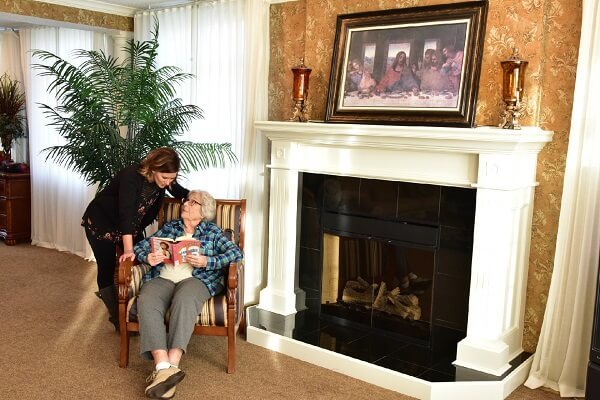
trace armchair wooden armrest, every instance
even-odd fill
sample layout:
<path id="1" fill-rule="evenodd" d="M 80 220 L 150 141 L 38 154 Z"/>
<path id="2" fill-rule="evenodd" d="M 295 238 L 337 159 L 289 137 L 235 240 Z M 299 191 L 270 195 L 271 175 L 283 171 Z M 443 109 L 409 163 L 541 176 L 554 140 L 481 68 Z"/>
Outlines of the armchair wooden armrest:
<path id="1" fill-rule="evenodd" d="M 231 262 L 229 266 L 228 279 L 228 289 L 234 289 L 238 287 L 238 283 L 240 274 L 242 273 L 242 268 L 243 264 L 240 260 L 240 262 Z"/>
<path id="2" fill-rule="evenodd" d="M 129 299 L 129 286 L 131 281 L 132 269 L 134 265 L 139 265 L 137 260 L 132 261 L 127 259 L 126 261 L 120 262 L 118 266 L 118 275 L 117 279 L 119 303 L 124 302 L 126 304 Z"/>
<path id="3" fill-rule="evenodd" d="M 236 332 L 243 320 L 244 278 L 244 272 L 243 270 L 244 264 L 243 260 L 237 262 L 233 262 L 229 265 L 227 289 L 227 300 L 229 312 L 228 314 L 229 322 L 228 320 L 229 325 L 235 327 Z"/>
<path id="4" fill-rule="evenodd" d="M 129 260 L 118 263 L 117 280 L 117 285 L 119 316 L 119 331 L 121 339 L 121 349 L 123 349 L 123 341 L 128 340 L 127 327 L 127 311 L 130 294 L 130 290 L 129 289 L 132 277 L 132 268 L 138 264 L 137 260 L 133 261 Z M 123 366 L 123 357 L 121 355 L 121 366 Z"/>

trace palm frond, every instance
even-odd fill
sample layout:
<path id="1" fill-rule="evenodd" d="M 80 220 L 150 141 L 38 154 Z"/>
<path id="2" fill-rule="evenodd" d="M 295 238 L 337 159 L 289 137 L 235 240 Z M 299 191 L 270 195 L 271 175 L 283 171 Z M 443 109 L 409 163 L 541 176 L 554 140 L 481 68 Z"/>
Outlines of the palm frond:
<path id="1" fill-rule="evenodd" d="M 230 143 L 204 143 L 182 142 L 176 142 L 173 147 L 182 157 L 182 170 L 185 171 L 204 169 L 211 167 L 224 167 L 228 162 L 237 163 L 237 157 L 233 151 Z"/>
<path id="2" fill-rule="evenodd" d="M 158 45 L 158 22 L 156 18 L 151 39 L 147 41 L 128 41 L 124 49 L 126 56 L 124 60 L 119 60 L 102 52 L 83 50 L 76 50 L 73 54 L 79 64 L 75 65 L 50 52 L 38 50 L 32 54 L 40 61 L 34 67 L 40 74 L 51 78 L 48 90 L 56 95 L 59 105 L 55 107 L 40 104 L 50 126 L 55 128 L 67 144 L 50 147 L 44 150 L 46 158 L 77 172 L 91 185 L 97 182 L 102 189 L 118 171 L 127 166 L 141 161 L 150 150 L 165 146 L 174 148 L 180 154 L 183 171 L 213 167 L 223 167 L 229 163 L 238 162 L 230 144 L 181 142 L 176 139 L 188 130 L 196 119 L 203 118 L 203 111 L 195 105 L 186 105 L 176 96 L 177 86 L 193 77 L 174 66 L 157 67 Z"/>

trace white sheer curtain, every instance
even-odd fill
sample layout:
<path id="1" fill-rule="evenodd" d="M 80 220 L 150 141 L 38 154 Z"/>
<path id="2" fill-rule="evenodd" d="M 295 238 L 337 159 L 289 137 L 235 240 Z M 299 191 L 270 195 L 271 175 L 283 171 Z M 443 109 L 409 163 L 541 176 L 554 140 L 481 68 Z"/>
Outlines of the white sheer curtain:
<path id="1" fill-rule="evenodd" d="M 90 49 L 99 44 L 106 50 L 107 41 L 104 35 L 89 31 L 42 27 L 21 30 L 22 58 L 27 100 L 32 196 L 32 244 L 71 252 L 86 258 L 92 257 L 83 229 L 80 225 L 82 214 L 95 193 L 95 188 L 86 185 L 79 174 L 57 165 L 52 160 L 47 160 L 43 150 L 48 147 L 65 143 L 54 128 L 48 126 L 48 121 L 39 106 L 40 103 L 54 107 L 56 103 L 54 96 L 46 91 L 51 79 L 39 75 L 37 70 L 32 70 L 31 65 L 40 61 L 32 59 L 31 50 L 47 50 L 74 63 L 72 51 L 76 49 Z"/>
<path id="2" fill-rule="evenodd" d="M 265 170 L 268 159 L 268 147 L 266 137 L 258 134 L 252 125 L 256 121 L 263 121 L 268 119 L 268 78 L 269 56 L 269 2 L 262 0 L 248 1 L 246 12 L 247 30 L 254 33 L 248 40 L 245 55 L 242 97 L 245 101 L 244 114 L 244 140 L 242 160 L 242 177 L 241 194 L 247 201 L 245 255 L 245 299 L 247 304 L 256 303 L 259 297 L 259 292 L 264 286 L 266 278 L 267 224 L 268 206 L 267 187 Z"/>
<path id="3" fill-rule="evenodd" d="M 187 188 L 200 188 L 210 191 L 216 198 L 235 198 L 242 197 L 247 199 L 245 258 L 246 270 L 246 303 L 256 301 L 263 281 L 263 263 L 265 251 L 264 231 L 267 199 L 265 195 L 264 172 L 267 141 L 257 135 L 253 127 L 254 121 L 267 119 L 267 108 L 269 17 L 269 0 L 219 0 L 137 14 L 134 20 L 135 31 L 133 36 L 138 40 L 147 40 L 156 16 L 159 22 L 159 65 L 176 65 L 186 72 L 193 73 L 197 77 L 179 91 L 179 96 L 186 102 L 198 105 L 204 111 L 205 119 L 197 122 L 183 139 L 198 142 L 230 142 L 239 160 L 237 165 L 190 173 L 182 182 Z"/>
<path id="4" fill-rule="evenodd" d="M 17 31 L 10 30 L 0 30 L 0 76 L 6 73 L 12 79 L 23 83 L 23 78 L 20 54 L 20 39 Z M 17 138 L 13 144 L 12 151 L 12 157 L 15 162 L 28 162 L 27 149 L 27 138 Z"/>
<path id="5" fill-rule="evenodd" d="M 12 78 L 22 82 L 22 71 L 20 57 L 20 42 L 18 32 L 11 30 L 0 30 L 0 75 L 6 73 Z"/>
<path id="6" fill-rule="evenodd" d="M 202 2 L 192 5 L 139 13 L 134 18 L 134 37 L 138 40 L 148 40 L 156 16 L 159 22 L 159 66 L 174 65 L 186 72 L 195 75 L 195 79 L 189 81 L 177 92 L 184 102 L 198 105 L 204 112 L 205 118 L 194 123 L 190 132 L 179 139 L 197 142 L 230 142 L 236 155 L 241 158 L 243 142 L 244 120 L 243 110 L 245 101 L 242 97 L 244 69 L 244 53 L 247 46 L 246 39 L 253 34 L 246 31 L 245 7 L 247 2 L 243 0 L 223 0 L 221 1 Z M 180 179 L 183 185 L 190 188 L 201 188 L 207 190 L 216 197 L 229 198 L 236 198 L 240 196 L 240 164 L 201 171 L 190 172 Z"/>
<path id="7" fill-rule="evenodd" d="M 600 159 L 597 153 L 600 146 L 600 122 L 595 98 L 600 91 L 600 0 L 584 0 L 582 28 L 571 128 L 553 274 L 541 333 L 529 377 L 525 384 L 532 389 L 545 386 L 558 391 L 562 397 L 583 397 L 590 348 L 595 289 L 597 282 L 600 229 Z"/>

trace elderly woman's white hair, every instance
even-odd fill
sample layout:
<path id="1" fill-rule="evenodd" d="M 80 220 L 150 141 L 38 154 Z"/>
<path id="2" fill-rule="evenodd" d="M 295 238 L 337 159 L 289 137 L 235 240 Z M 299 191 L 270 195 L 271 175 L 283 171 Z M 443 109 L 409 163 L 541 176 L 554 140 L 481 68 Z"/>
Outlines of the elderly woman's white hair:
<path id="1" fill-rule="evenodd" d="M 210 221 L 214 220 L 216 213 L 216 201 L 211 194 L 205 191 L 199 190 L 193 190 L 188 193 L 187 198 L 195 200 L 201 204 L 202 212 L 205 220 Z"/>

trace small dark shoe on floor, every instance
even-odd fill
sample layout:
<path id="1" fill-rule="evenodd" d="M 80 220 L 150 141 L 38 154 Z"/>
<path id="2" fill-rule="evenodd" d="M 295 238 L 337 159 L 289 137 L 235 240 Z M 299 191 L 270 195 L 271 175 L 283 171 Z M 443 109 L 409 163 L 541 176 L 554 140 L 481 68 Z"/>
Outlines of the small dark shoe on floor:
<path id="1" fill-rule="evenodd" d="M 150 383 L 146 388 L 145 393 L 148 398 L 156 399 L 171 398 L 169 397 L 164 397 L 170 390 L 184 378 L 185 374 L 182 370 L 172 365 L 171 367 L 157 371 L 154 371 L 146 380 Z"/>

